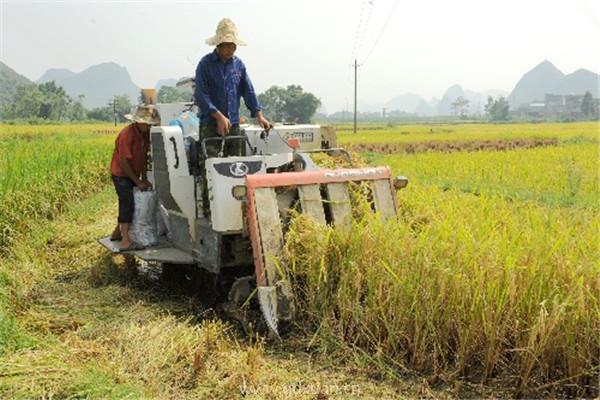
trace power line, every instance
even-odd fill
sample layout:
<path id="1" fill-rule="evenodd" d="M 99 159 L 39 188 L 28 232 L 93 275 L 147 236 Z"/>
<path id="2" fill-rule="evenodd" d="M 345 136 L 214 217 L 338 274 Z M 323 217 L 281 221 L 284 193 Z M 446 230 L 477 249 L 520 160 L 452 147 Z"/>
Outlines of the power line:
<path id="1" fill-rule="evenodd" d="M 366 17 L 363 18 L 364 22 L 362 25 L 362 29 L 358 32 L 359 36 L 354 55 L 355 57 L 360 51 L 367 31 L 368 31 L 370 19 L 372 14 L 374 2 L 376 0 L 368 0 L 367 3 L 368 5 L 366 13 Z"/>
<path id="2" fill-rule="evenodd" d="M 357 130 L 357 70 L 358 66 L 356 58 L 354 61 L 354 114 L 353 133 L 356 134 Z"/>
<path id="3" fill-rule="evenodd" d="M 378 43 L 389 23 L 394 13 L 395 9 L 399 2 L 399 0 L 396 0 L 389 14 L 387 19 L 375 41 L 371 49 L 365 58 L 360 65 L 364 65 L 369 58 L 373 51 L 376 47 Z"/>
<path id="4" fill-rule="evenodd" d="M 363 0 L 361 7 L 357 29 L 355 35 L 352 53 L 353 58 L 356 54 L 358 42 L 362 26 L 365 7 L 366 1 L 368 0 Z"/>

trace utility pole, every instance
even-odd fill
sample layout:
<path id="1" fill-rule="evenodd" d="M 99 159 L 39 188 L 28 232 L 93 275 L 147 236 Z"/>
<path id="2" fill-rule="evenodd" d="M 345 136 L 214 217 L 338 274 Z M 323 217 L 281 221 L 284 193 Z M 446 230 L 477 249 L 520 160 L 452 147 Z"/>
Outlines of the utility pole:
<path id="1" fill-rule="evenodd" d="M 356 135 L 357 129 L 357 70 L 358 66 L 357 61 L 355 58 L 354 67 L 354 122 L 353 131 Z"/>
<path id="2" fill-rule="evenodd" d="M 117 119 L 116 102 L 116 95 L 113 99 L 113 104 L 114 122 L 114 126 L 117 126 Z"/>
<path id="3" fill-rule="evenodd" d="M 109 107 L 112 106 L 113 108 L 114 121 L 114 125 L 117 126 L 117 120 L 116 103 L 116 97 L 115 95 L 112 101 L 109 101 L 108 105 Z"/>

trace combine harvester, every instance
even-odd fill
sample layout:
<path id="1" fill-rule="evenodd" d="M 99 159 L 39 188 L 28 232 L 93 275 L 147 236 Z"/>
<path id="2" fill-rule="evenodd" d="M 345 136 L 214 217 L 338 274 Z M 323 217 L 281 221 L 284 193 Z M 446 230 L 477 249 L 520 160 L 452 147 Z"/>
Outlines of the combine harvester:
<path id="1" fill-rule="evenodd" d="M 278 265 L 285 240 L 286 227 L 290 219 L 290 208 L 305 213 L 319 222 L 347 229 L 351 226 L 352 211 L 348 184 L 367 182 L 374 209 L 383 219 L 396 216 L 396 190 L 405 187 L 409 181 L 404 177 L 392 178 L 389 167 L 338 169 L 321 169 L 310 156 L 316 153 L 350 156 L 337 146 L 336 134 L 332 128 L 315 125 L 276 125 L 268 134 L 258 127 L 248 126 L 241 129 L 245 135 L 201 140 L 183 136 L 180 126 L 157 126 L 151 128 L 151 169 L 149 173 L 160 204 L 167 214 L 168 238 L 161 237 L 158 245 L 129 253 L 147 262 L 160 263 L 171 268 L 190 268 L 202 271 L 203 282 L 198 285 L 215 295 L 213 301 L 223 303 L 226 309 L 239 309 L 256 293 L 263 316 L 270 331 L 279 337 L 278 326 L 293 319 L 295 309 L 285 265 Z M 243 140 L 246 144 L 246 156 L 207 157 L 206 144 L 215 140 L 222 150 L 229 140 Z M 193 108 L 190 103 L 156 104 L 163 123 L 178 117 L 182 112 Z M 99 242 L 113 252 L 118 252 L 117 244 L 106 237 Z M 207 205 L 202 194 L 205 189 L 209 195 Z"/>

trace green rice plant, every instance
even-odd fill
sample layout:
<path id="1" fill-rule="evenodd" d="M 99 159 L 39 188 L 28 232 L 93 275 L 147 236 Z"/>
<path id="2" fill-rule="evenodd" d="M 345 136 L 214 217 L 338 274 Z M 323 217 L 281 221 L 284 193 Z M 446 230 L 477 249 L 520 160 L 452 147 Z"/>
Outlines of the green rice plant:
<path id="1" fill-rule="evenodd" d="M 565 395 L 596 395 L 598 391 L 600 287 L 598 279 L 600 272 L 600 218 L 595 211 L 550 207 L 524 202 L 510 202 L 497 195 L 473 196 L 454 189 L 444 191 L 432 186 L 416 185 L 402 193 L 398 219 L 382 223 L 377 216 L 367 215 L 346 232 L 316 225 L 305 216 L 295 218 L 288 233 L 285 262 L 290 266 L 303 321 L 311 321 L 313 327 L 371 355 L 397 371 L 411 370 L 449 382 L 464 379 L 474 381 L 500 381 L 504 387 L 514 387 L 514 396 L 529 396 L 554 393 Z"/>

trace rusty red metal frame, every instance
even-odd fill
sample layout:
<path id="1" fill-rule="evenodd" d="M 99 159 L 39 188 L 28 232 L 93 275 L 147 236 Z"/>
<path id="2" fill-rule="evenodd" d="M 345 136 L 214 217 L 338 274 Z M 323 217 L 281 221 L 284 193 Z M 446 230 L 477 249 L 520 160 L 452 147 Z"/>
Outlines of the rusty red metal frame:
<path id="1" fill-rule="evenodd" d="M 367 168 L 345 169 L 328 170 L 328 169 L 310 171 L 249 175 L 246 176 L 246 181 L 248 201 L 246 217 L 252 246 L 256 277 L 258 286 L 266 286 L 267 282 L 264 272 L 264 256 L 261 242 L 260 229 L 257 217 L 254 190 L 258 188 L 270 187 L 271 188 L 300 185 L 333 183 L 338 182 L 363 181 L 384 179 L 391 180 L 391 172 L 389 167 L 371 167 Z"/>

